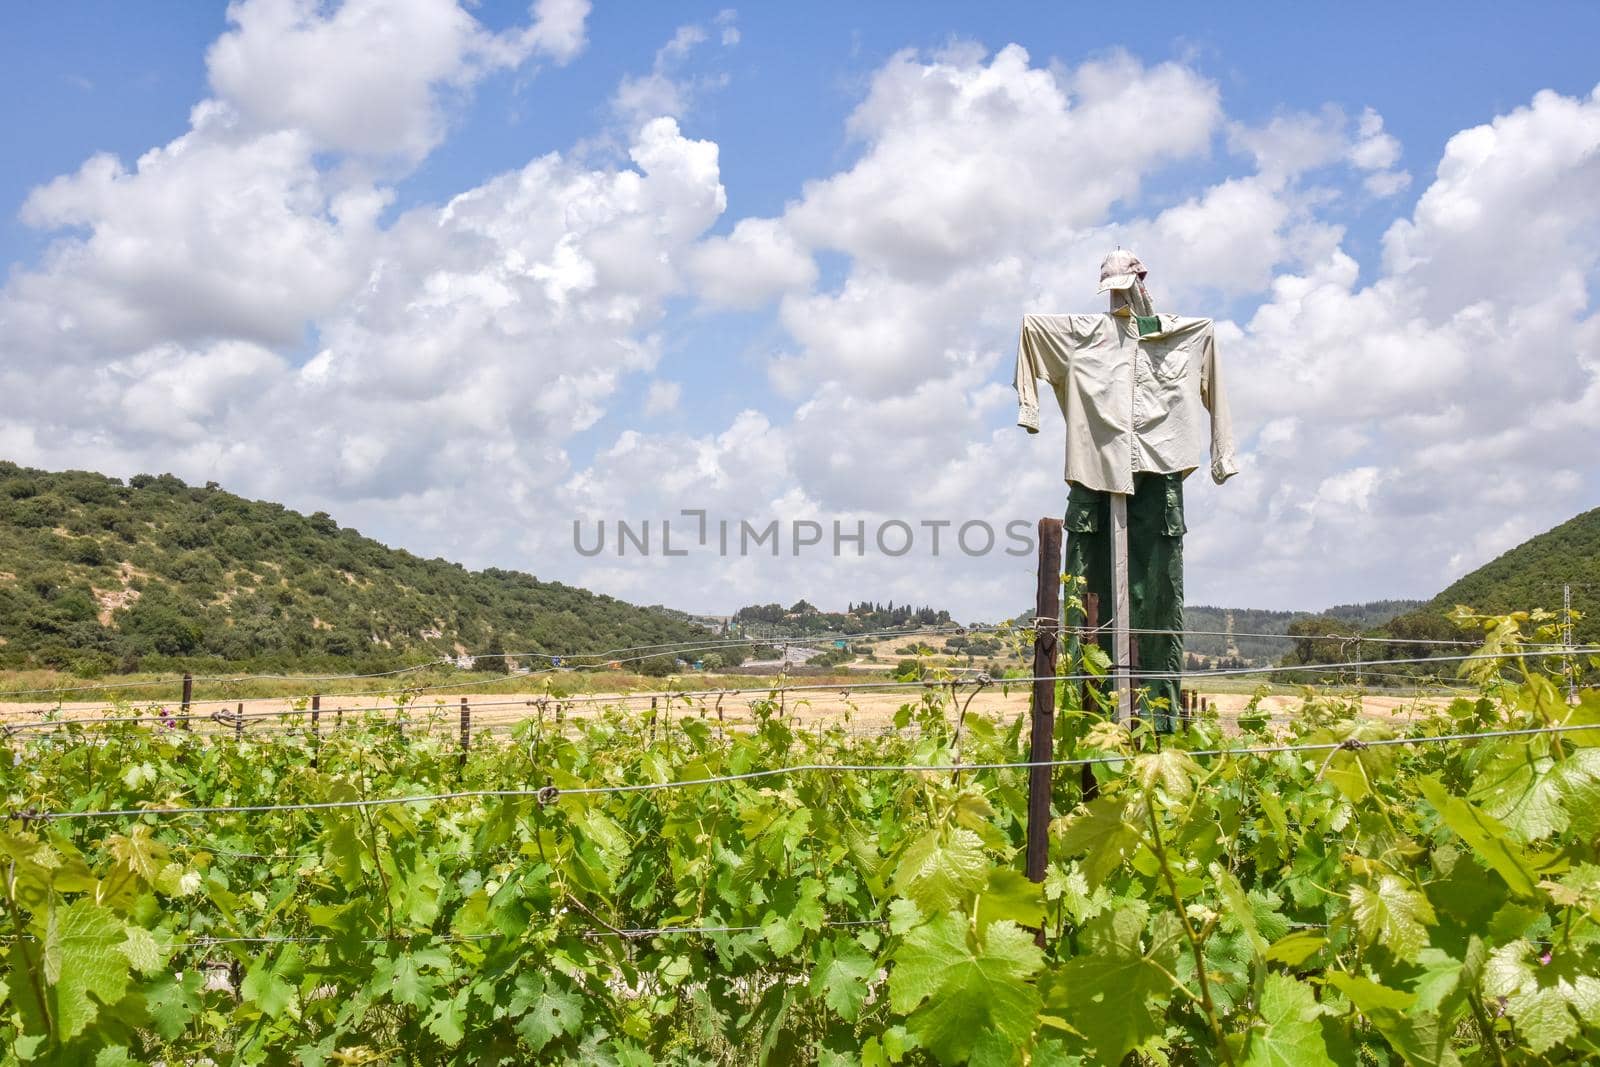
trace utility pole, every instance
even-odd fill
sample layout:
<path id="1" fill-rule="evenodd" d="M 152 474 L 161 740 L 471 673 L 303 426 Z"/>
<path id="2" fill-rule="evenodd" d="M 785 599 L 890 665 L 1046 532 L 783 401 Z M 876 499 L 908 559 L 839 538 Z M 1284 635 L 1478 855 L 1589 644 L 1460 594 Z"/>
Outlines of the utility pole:
<path id="1" fill-rule="evenodd" d="M 1572 656 L 1573 646 L 1572 608 L 1571 601 L 1571 588 L 1569 583 L 1563 583 L 1563 604 L 1562 635 L 1564 655 L 1563 659 L 1567 685 L 1566 699 L 1569 706 L 1577 706 L 1578 700 Z"/>

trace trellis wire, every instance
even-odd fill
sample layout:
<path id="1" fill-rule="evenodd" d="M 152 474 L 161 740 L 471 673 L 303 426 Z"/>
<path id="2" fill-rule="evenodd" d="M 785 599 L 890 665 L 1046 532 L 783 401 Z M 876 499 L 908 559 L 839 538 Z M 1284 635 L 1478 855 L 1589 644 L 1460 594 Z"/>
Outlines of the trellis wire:
<path id="1" fill-rule="evenodd" d="M 563 797 L 633 794 L 707 786 L 809 773 L 909 773 L 1028 769 L 1034 767 L 1077 767 L 1125 762 L 1136 757 L 1129 754 L 1037 761 L 931 764 L 804 764 L 677 781 L 493 790 L 463 790 L 440 793 L 280 804 L 134 808 L 79 811 L 12 811 L 9 817 L 29 821 L 50 821 L 131 817 L 269 813 L 338 810 L 440 802 L 463 799 L 536 798 L 544 805 Z M 1190 757 L 1233 757 L 1461 742 L 1571 733 L 1600 729 L 1600 723 L 1582 723 L 1504 730 L 1298 744 L 1282 744 L 1184 751 Z"/>
<path id="2" fill-rule="evenodd" d="M 798 692 L 830 692 L 906 688 L 936 688 L 952 684 L 1026 684 L 1047 679 L 1030 677 L 992 679 L 973 668 L 967 678 L 815 683 L 787 683 L 776 685 L 676 691 L 642 690 L 623 694 L 523 697 L 504 700 L 474 701 L 475 708 L 537 705 L 539 700 L 568 706 L 593 703 L 620 705 L 633 700 L 664 697 L 669 700 L 699 697 Z M 1570 649 L 1528 649 L 1505 653 L 1361 660 L 1342 662 L 1186 671 L 1138 671 L 1140 680 L 1183 680 L 1291 673 L 1342 673 L 1374 667 L 1512 660 L 1519 657 L 1541 658 L 1600 653 L 1600 646 L 1581 646 Z M 5 732 L 54 728 L 75 723 L 86 725 L 153 722 L 173 724 L 217 717 L 182 713 L 136 716 L 74 717 L 7 724 Z M 242 716 L 245 720 L 293 717 L 308 714 L 307 709 L 292 708 L 273 711 L 245 712 Z M 1105 678 L 1102 674 L 1080 673 L 1046 676 L 1057 681 L 1090 681 Z M 385 704 L 338 708 L 340 712 L 364 713 L 397 711 Z M 229 716 L 230 722 L 241 716 Z"/>

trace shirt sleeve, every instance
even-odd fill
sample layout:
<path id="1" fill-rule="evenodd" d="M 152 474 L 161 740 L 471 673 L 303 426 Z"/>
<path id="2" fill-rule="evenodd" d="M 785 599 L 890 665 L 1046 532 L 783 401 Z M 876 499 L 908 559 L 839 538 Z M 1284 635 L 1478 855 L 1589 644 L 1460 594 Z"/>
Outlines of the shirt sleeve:
<path id="1" fill-rule="evenodd" d="M 1018 398 L 1017 425 L 1032 433 L 1039 432 L 1039 410 L 1037 382 L 1042 379 L 1054 386 L 1064 381 L 1069 357 L 1069 347 L 1040 321 L 1040 317 L 1029 315 L 1023 319 L 1013 384 Z"/>
<path id="2" fill-rule="evenodd" d="M 1217 357 L 1214 330 L 1208 329 L 1205 336 L 1201 386 L 1202 400 L 1211 417 L 1211 474 L 1215 483 L 1221 484 L 1239 472 L 1235 459 L 1231 415 L 1221 381 L 1219 361 Z"/>

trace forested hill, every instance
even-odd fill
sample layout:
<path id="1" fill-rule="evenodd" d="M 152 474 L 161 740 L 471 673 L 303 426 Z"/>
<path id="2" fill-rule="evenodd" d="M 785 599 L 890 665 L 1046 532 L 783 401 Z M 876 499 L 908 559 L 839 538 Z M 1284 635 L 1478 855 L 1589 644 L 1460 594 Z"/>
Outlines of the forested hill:
<path id="1" fill-rule="evenodd" d="M 1581 514 L 1521 544 L 1451 584 L 1417 612 L 1394 621 L 1398 624 L 1408 622 L 1415 626 L 1425 622 L 1434 625 L 1457 605 L 1466 605 L 1479 612 L 1500 613 L 1537 608 L 1560 610 L 1564 582 L 1572 586 L 1574 608 L 1586 616 L 1575 624 L 1575 639 L 1582 644 L 1600 641 L 1600 507 Z"/>
<path id="2" fill-rule="evenodd" d="M 236 670 L 297 669 L 377 670 L 459 652 L 588 651 L 703 638 L 708 631 L 680 619 L 523 573 L 493 569 L 474 573 L 442 559 L 423 559 L 342 528 L 326 514 L 301 515 L 278 504 L 247 500 L 211 485 L 197 489 L 170 475 L 133 477 L 128 483 L 86 472 L 48 473 L 0 461 L 0 667 L 61 667 L 84 673 L 223 665 Z"/>

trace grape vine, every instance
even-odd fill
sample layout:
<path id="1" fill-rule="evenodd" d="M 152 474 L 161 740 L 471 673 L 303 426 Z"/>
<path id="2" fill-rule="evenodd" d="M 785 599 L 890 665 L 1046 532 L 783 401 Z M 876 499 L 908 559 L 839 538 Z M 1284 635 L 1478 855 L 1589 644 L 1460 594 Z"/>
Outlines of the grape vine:
<path id="1" fill-rule="evenodd" d="M 1099 795 L 1082 804 L 1079 771 L 1057 774 L 1048 876 L 1040 886 L 1022 876 L 1026 776 L 1024 723 L 968 714 L 958 736 L 945 686 L 931 685 L 881 738 L 799 728 L 776 700 L 756 702 L 750 728 L 724 730 L 703 704 L 679 704 L 664 722 L 621 711 L 484 735 L 463 765 L 452 738 L 369 717 L 314 738 L 302 723 L 274 736 L 206 738 L 150 722 L 15 736 L 3 766 L 0 1064 L 259 1063 L 963 1063 L 1492 1064 L 1591 1062 L 1600 1052 L 1600 732 L 1599 696 L 1570 707 L 1550 679 L 1517 659 L 1523 616 L 1485 626 L 1500 663 L 1474 662 L 1482 692 L 1407 723 L 1365 720 L 1353 704 L 1312 693 L 1290 723 L 1200 721 L 1186 736 L 1159 739 L 1064 709 L 1055 757 L 1091 760 Z M 333 803 L 465 792 L 476 797 L 307 809 L 52 818 L 70 812 Z M 963 769 L 730 777 L 779 767 L 952 764 Z M 1430 742 L 1428 738 L 1511 730 L 1536 733 Z M 626 784 L 668 786 L 647 791 L 578 791 Z"/>

